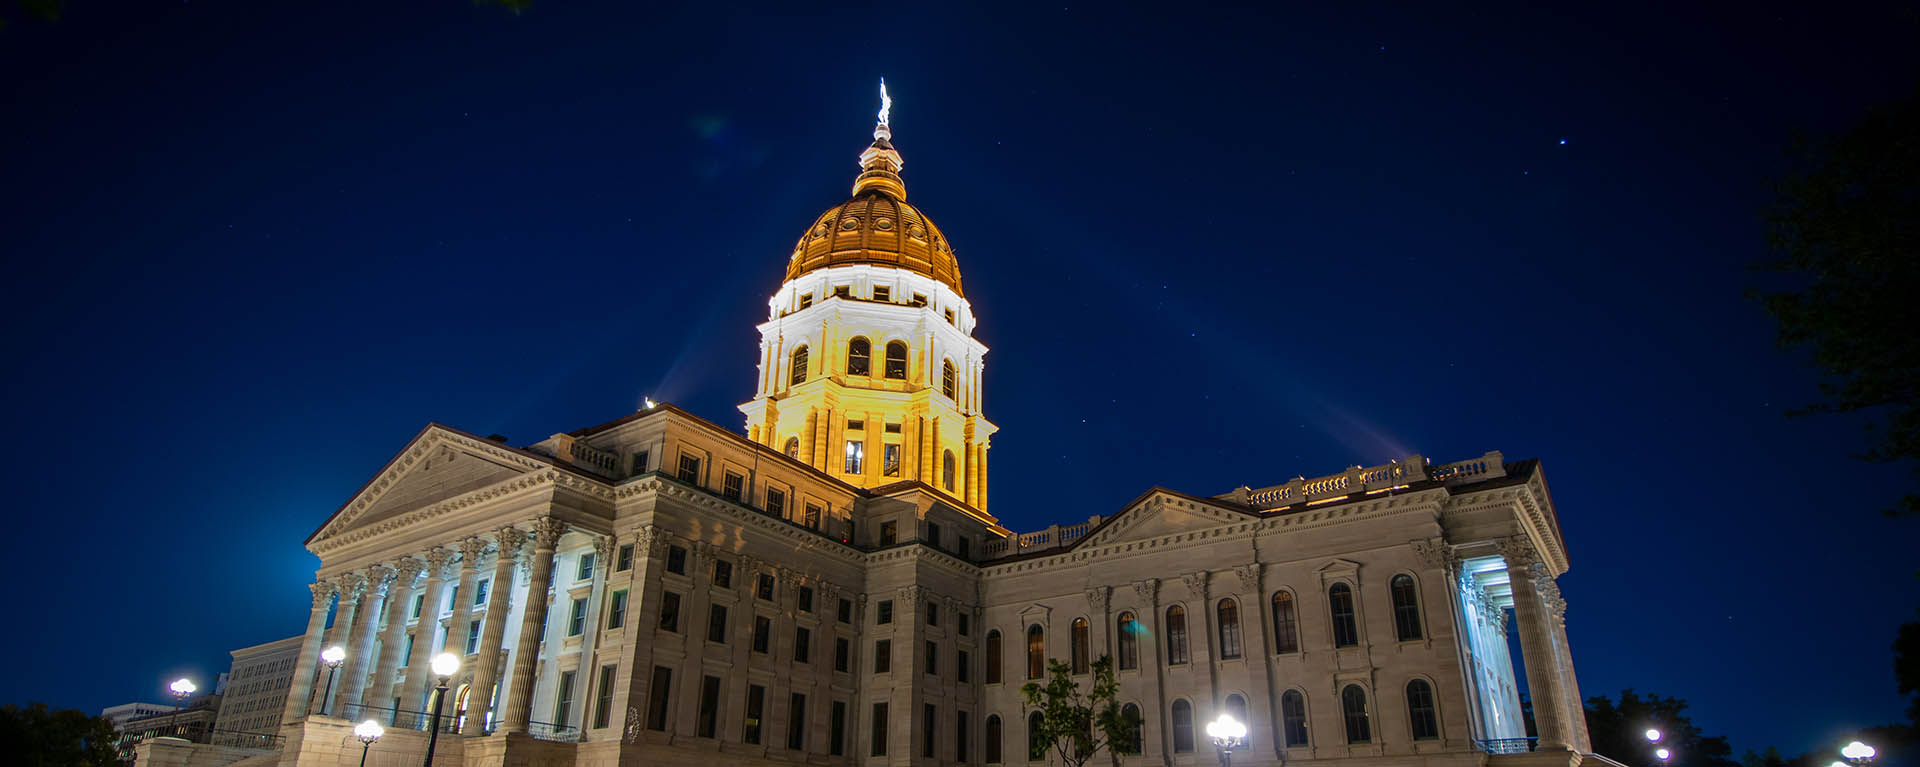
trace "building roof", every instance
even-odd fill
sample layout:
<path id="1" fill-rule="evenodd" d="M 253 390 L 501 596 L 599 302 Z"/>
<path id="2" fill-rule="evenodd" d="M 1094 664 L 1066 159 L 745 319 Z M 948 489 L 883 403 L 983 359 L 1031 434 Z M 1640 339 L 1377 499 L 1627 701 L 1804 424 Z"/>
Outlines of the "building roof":
<path id="1" fill-rule="evenodd" d="M 823 212 L 800 237 L 791 255 L 785 279 L 791 280 L 816 270 L 840 265 L 867 264 L 898 267 L 931 277 L 964 297 L 959 269 L 950 243 L 936 225 L 916 207 L 907 203 L 904 183 L 898 174 L 904 162 L 891 144 L 889 128 L 883 124 L 876 129 L 874 142 L 861 156 L 862 171 L 855 181 L 852 198 Z"/>

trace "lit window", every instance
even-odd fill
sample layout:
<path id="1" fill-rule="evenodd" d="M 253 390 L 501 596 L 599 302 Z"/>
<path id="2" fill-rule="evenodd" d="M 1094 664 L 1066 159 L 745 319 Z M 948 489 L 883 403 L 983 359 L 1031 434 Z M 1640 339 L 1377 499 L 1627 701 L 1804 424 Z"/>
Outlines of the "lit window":
<path id="1" fill-rule="evenodd" d="M 844 473 L 851 474 L 862 474 L 864 451 L 864 441 L 848 440 L 845 444 L 845 462 Z"/>
<path id="2" fill-rule="evenodd" d="M 796 385 L 806 382 L 808 373 L 808 350 L 805 345 L 801 345 L 792 351 L 790 374 L 790 385 Z"/>
<path id="3" fill-rule="evenodd" d="M 1030 626 L 1027 632 L 1027 679 L 1042 679 L 1046 672 L 1045 647 L 1044 631 L 1038 624 Z"/>
<path id="4" fill-rule="evenodd" d="M 846 373 L 851 376 L 870 376 L 870 343 L 865 337 L 857 337 L 848 342 L 848 357 L 846 367 Z"/>
<path id="5" fill-rule="evenodd" d="M 944 360 L 942 370 L 942 395 L 949 399 L 955 399 L 957 388 L 957 370 L 951 360 Z"/>
<path id="6" fill-rule="evenodd" d="M 904 342 L 894 341 L 888 343 L 885 349 L 885 358 L 884 377 L 890 379 L 905 380 L 907 372 L 907 346 Z"/>
<path id="7" fill-rule="evenodd" d="M 901 444 L 884 444 L 883 449 L 883 476 L 896 477 L 900 476 L 900 466 L 902 451 Z"/>
<path id="8" fill-rule="evenodd" d="M 1293 595 L 1286 591 L 1280 591 L 1275 593 L 1272 599 L 1272 610 L 1277 653 L 1290 653 L 1299 651 L 1297 627 L 1298 623 Z"/>
<path id="9" fill-rule="evenodd" d="M 950 493 L 955 492 L 955 458 L 951 449 L 944 452 L 942 462 L 943 484 L 946 491 Z"/>

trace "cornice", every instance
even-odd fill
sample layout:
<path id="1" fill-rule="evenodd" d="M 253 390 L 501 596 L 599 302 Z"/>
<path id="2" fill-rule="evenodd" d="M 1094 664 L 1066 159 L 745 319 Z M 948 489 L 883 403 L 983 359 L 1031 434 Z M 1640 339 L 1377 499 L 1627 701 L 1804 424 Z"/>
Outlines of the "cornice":
<path id="1" fill-rule="evenodd" d="M 680 501 L 692 506 L 713 512 L 730 521 L 792 541 L 796 549 L 821 553 L 850 564 L 863 565 L 867 562 L 866 555 L 852 547 L 829 538 L 817 531 L 766 515 L 653 473 L 617 488 L 617 497 L 630 498 L 648 492 Z"/>
<path id="2" fill-rule="evenodd" d="M 310 552 L 325 558 L 328 553 L 457 511 L 529 491 L 558 485 L 560 478 L 571 476 L 557 470 L 546 470 L 514 477 L 484 488 L 411 511 L 365 527 L 351 530 L 317 540 L 307 546 Z"/>

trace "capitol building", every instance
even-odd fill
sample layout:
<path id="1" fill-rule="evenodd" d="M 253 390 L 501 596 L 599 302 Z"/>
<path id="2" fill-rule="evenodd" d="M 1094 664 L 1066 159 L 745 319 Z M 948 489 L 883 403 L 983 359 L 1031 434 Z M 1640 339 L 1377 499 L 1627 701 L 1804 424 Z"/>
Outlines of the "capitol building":
<path id="1" fill-rule="evenodd" d="M 422 763 L 438 679 L 430 660 L 445 651 L 462 659 L 446 683 L 433 760 L 442 765 L 810 765 L 845 767 L 1058 767 L 1058 756 L 1028 740 L 1035 719 L 1019 690 L 1057 660 L 1083 675 L 1101 655 L 1113 658 L 1121 702 L 1143 722 L 1121 767 L 1184 767 L 1220 761 L 1204 725 L 1224 712 L 1249 725 L 1235 765 L 1579 765 L 1591 752 L 1556 578 L 1571 565 L 1541 463 L 1490 453 L 1444 464 L 1418 456 L 1311 477 L 1286 466 L 1221 495 L 1197 495 L 1155 487 L 1109 513 L 1024 532 L 1007 528 L 990 512 L 989 467 L 996 424 L 987 419 L 983 346 L 952 241 L 910 198 L 884 109 L 847 199 L 804 223 L 759 329 L 758 365 L 739 431 L 665 403 L 523 446 L 430 423 L 304 542 L 320 561 L 272 750 L 145 743 L 144 764 L 352 766 L 364 755 L 353 725 L 373 718 L 388 732 L 364 752 L 370 766 Z M 338 645 L 345 657 L 329 666 L 321 651 Z"/>

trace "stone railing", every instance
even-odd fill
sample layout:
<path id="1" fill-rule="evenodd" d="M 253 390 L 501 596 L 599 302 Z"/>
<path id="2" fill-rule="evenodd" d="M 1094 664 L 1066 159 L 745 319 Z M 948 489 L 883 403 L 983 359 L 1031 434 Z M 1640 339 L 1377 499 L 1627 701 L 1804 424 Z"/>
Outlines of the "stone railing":
<path id="1" fill-rule="evenodd" d="M 1054 525 L 1039 531 L 1015 535 L 986 543 L 984 547 L 984 559 L 991 559 L 1053 548 L 1065 548 L 1083 537 L 1103 520 L 1103 516 L 1095 515 L 1083 523 L 1065 526 Z"/>

